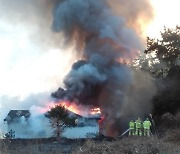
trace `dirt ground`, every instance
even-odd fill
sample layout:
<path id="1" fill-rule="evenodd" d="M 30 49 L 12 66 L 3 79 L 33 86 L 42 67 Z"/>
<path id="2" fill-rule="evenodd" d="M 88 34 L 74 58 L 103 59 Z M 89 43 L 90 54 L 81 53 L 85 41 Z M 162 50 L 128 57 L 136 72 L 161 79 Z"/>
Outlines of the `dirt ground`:
<path id="1" fill-rule="evenodd" d="M 67 154 L 71 153 L 74 154 L 81 154 L 79 153 L 86 154 L 123 154 L 180 154 L 180 130 L 170 130 L 165 134 L 163 138 L 157 138 L 156 136 L 150 137 L 138 137 L 138 136 L 119 138 L 121 139 L 101 138 L 97 138 L 92 140 L 86 139 L 78 139 L 74 140 L 66 139 L 62 139 L 58 142 L 55 138 L 45 139 L 30 139 L 32 140 L 24 139 L 2 140 L 0 140 L 0 154 L 54 154 L 58 154 L 62 153 Z"/>

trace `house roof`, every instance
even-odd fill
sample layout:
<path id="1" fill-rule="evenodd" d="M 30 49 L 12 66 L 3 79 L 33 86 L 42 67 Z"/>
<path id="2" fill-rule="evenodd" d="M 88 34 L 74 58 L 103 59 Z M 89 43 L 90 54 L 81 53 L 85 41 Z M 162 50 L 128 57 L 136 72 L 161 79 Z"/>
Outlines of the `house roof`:
<path id="1" fill-rule="evenodd" d="M 77 118 L 81 118 L 84 117 L 80 115 L 71 111 L 67 109 L 68 112 L 70 116 L 77 117 Z"/>
<path id="2" fill-rule="evenodd" d="M 8 114 L 4 120 L 4 121 L 8 121 L 9 122 L 15 120 L 13 119 L 18 119 L 24 116 L 27 120 L 30 116 L 30 111 L 28 110 L 10 110 Z M 74 117 L 79 118 L 81 118 L 92 119 L 90 120 L 94 119 L 98 120 L 101 119 L 100 116 L 88 116 L 86 117 L 85 115 L 85 117 L 81 115 L 75 113 L 69 110 L 68 109 L 69 114 Z"/>
<path id="3" fill-rule="evenodd" d="M 100 120 L 102 118 L 99 116 L 92 116 L 88 117 L 85 118 L 89 119 Z"/>
<path id="4" fill-rule="evenodd" d="M 99 120 L 101 119 L 100 115 L 96 115 L 84 116 L 78 114 L 71 111 L 67 109 L 68 113 L 72 116 L 76 117 L 77 118 L 82 118 L 91 119 L 91 120 L 93 119 L 96 120 L 94 119 Z"/>
<path id="5" fill-rule="evenodd" d="M 10 110 L 8 114 L 4 120 L 5 121 L 12 121 L 14 119 L 19 119 L 19 118 L 24 116 L 26 119 L 30 117 L 30 111 L 28 110 Z"/>

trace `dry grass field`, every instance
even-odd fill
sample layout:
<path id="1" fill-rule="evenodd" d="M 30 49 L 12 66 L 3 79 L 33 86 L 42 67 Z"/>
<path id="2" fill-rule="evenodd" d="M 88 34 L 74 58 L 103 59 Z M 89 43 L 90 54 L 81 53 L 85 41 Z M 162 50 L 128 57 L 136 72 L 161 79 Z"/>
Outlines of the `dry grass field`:
<path id="1" fill-rule="evenodd" d="M 71 153 L 76 154 L 81 154 L 79 153 L 86 154 L 123 154 L 180 154 L 180 130 L 171 130 L 166 133 L 162 138 L 152 137 L 146 138 L 148 137 L 137 137 L 137 136 L 121 138 L 122 139 L 112 139 L 110 140 L 106 138 L 102 139 L 95 139 L 91 140 L 87 139 L 79 139 L 73 140 L 67 139 L 63 139 L 59 141 L 53 138 L 47 139 L 30 139 L 32 140 L 24 139 L 4 140 L 0 140 L 0 154 L 60 154 L 62 153 L 67 154 Z"/>

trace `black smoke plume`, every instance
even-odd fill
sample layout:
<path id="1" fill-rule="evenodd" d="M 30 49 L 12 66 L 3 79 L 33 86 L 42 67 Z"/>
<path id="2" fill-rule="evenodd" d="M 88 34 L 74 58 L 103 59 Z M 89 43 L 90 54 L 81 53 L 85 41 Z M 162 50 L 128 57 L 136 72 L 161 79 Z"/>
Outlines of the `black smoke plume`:
<path id="1" fill-rule="evenodd" d="M 111 120 L 111 127 L 115 127 L 117 121 L 123 114 L 122 108 L 123 109 L 133 100 L 135 104 L 138 98 L 134 96 L 134 100 L 128 99 L 129 95 L 135 95 L 136 88 L 135 83 L 134 74 L 125 62 L 127 62 L 137 55 L 139 51 L 143 50 L 143 44 L 140 37 L 138 36 L 139 32 L 137 31 L 138 27 L 134 28 L 134 25 L 138 25 L 138 20 L 143 13 L 141 20 L 148 21 L 151 16 L 150 12 L 151 8 L 147 0 L 141 1 L 134 0 L 124 1 L 113 0 L 112 2 L 107 0 L 65 0 L 57 4 L 54 9 L 53 16 L 54 18 L 52 27 L 55 32 L 63 32 L 65 39 L 65 44 L 67 45 L 76 44 L 76 54 L 78 54 L 80 60 L 74 63 L 71 70 L 64 79 L 64 84 L 65 88 L 59 88 L 56 92 L 52 93 L 53 97 L 59 100 L 65 100 L 90 106 L 100 107 L 103 113 L 106 117 L 106 121 Z M 127 10 L 124 14 L 118 13 L 117 9 L 112 8 L 116 4 L 122 7 L 118 8 Z M 147 14 L 146 10 L 150 11 Z"/>

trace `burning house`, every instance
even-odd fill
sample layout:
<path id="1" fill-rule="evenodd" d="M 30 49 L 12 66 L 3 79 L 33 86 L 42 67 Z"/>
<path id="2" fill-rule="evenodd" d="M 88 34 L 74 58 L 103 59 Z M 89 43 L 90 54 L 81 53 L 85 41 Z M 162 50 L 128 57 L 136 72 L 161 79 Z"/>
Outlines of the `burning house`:
<path id="1" fill-rule="evenodd" d="M 98 113 L 101 117 L 100 125 L 103 135 L 108 136 L 116 136 L 124 131 L 123 129 L 127 126 L 124 120 L 128 117 L 135 117 L 150 113 L 151 108 L 150 101 L 155 91 L 150 80 L 144 77 L 142 73 L 129 66 L 130 62 L 137 57 L 140 52 L 144 50 L 144 41 L 142 38 L 142 29 L 152 16 L 151 7 L 148 0 L 133 0 L 129 1 L 119 0 L 51 0 L 47 1 L 38 0 L 41 5 L 35 9 L 38 12 L 45 6 L 38 19 L 42 19 L 38 22 L 40 27 L 35 27 L 43 33 L 38 33 L 34 32 L 32 38 L 42 34 L 42 41 L 43 46 L 42 50 L 44 53 L 44 48 L 51 46 L 44 39 L 49 36 L 44 35 L 49 22 L 52 22 L 51 28 L 55 34 L 53 39 L 49 42 L 56 45 L 48 50 L 62 48 L 61 52 L 67 52 L 66 48 L 72 48 L 71 53 L 74 59 L 72 66 L 61 84 L 56 86 L 57 90 L 51 92 L 53 105 L 62 104 L 69 110 L 76 113 L 78 127 L 73 129 L 69 128 L 64 134 L 76 134 L 81 133 L 85 126 L 93 128 L 93 132 L 99 131 L 98 118 L 94 116 Z M 13 116 L 9 113 L 7 117 L 5 118 L 9 127 L 14 126 L 20 122 L 23 124 L 21 129 L 16 129 L 20 133 L 27 130 L 26 128 L 30 125 L 32 126 L 30 132 L 37 130 L 37 132 L 34 136 L 38 137 L 37 133 L 39 133 L 45 125 L 48 125 L 48 120 L 41 115 L 33 116 L 32 111 L 30 116 L 26 116 L 24 112 L 13 111 Z M 49 103 L 47 101 L 35 104 L 33 100 L 32 106 L 45 106 Z M 29 25 L 34 25 L 36 14 L 33 16 L 28 14 L 27 16 L 32 18 Z M 44 75 L 50 72 L 45 72 L 39 75 L 40 79 Z M 47 16 L 46 11 L 53 13 Z M 35 38 L 32 42 L 39 42 Z M 49 66 L 49 60 L 45 63 Z M 25 11 L 29 12 L 33 13 L 35 11 Z M 53 79 L 48 77 L 46 80 Z M 46 69 L 42 64 L 44 71 Z M 64 59 L 64 55 L 60 58 Z M 38 72 L 42 69 L 38 68 Z M 47 10 L 50 8 L 54 10 Z M 55 37 L 59 35 L 61 37 Z M 13 118 L 14 114 L 16 118 Z M 23 13 L 18 13 L 23 15 Z M 51 90 L 55 88 L 54 86 Z"/>
<path id="2" fill-rule="evenodd" d="M 4 120 L 4 121 L 7 125 L 8 130 L 6 131 L 9 132 L 5 135 L 8 135 L 13 132 L 14 137 L 19 138 L 34 138 L 52 137 L 53 135 L 52 131 L 51 132 L 47 130 L 52 130 L 51 126 L 50 125 L 50 124 L 45 126 L 50 128 L 48 129 L 44 129 L 43 126 L 40 130 L 35 136 L 33 135 L 35 130 L 30 129 L 31 121 L 31 115 L 29 110 L 11 110 L 8 114 Z M 62 135 L 63 137 L 70 138 L 80 138 L 95 137 L 99 132 L 99 127 L 98 122 L 100 118 L 99 115 L 95 115 L 88 117 L 83 116 L 73 112 L 67 109 L 69 114 L 69 116 L 74 117 L 76 120 L 76 126 L 72 127 L 73 126 L 66 126 Z M 45 121 L 42 119 L 40 119 L 40 122 L 42 123 Z M 35 118 L 39 118 L 41 116 L 39 116 Z"/>

